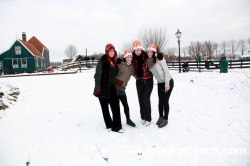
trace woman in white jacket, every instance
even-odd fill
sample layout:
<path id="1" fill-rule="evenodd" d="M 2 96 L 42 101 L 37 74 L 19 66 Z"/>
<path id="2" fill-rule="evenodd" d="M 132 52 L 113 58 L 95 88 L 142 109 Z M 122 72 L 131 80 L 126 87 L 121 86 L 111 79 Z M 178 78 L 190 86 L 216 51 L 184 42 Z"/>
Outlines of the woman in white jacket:
<path id="1" fill-rule="evenodd" d="M 159 118 L 156 124 L 160 127 L 160 128 L 165 126 L 168 124 L 169 106 L 169 100 L 174 84 L 172 77 L 169 72 L 167 64 L 164 58 L 162 53 L 157 53 L 156 45 L 153 43 L 148 47 L 147 51 L 148 59 L 147 57 L 147 62 L 149 69 L 155 77 L 157 79 L 158 85 L 158 89 L 159 105 L 158 104 L 159 111 Z M 163 114 L 164 111 L 164 116 Z"/>

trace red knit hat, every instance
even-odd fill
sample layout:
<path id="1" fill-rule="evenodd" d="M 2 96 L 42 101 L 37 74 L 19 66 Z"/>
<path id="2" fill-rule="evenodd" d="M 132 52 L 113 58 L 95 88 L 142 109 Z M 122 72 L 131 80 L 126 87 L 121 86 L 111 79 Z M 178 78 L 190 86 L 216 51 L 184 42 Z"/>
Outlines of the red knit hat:
<path id="1" fill-rule="evenodd" d="M 116 67 L 116 65 L 117 53 L 114 46 L 113 45 L 109 43 L 110 44 L 107 44 L 105 48 L 105 52 L 107 56 L 107 58 L 111 65 L 112 65 L 111 61 L 113 61 L 113 62 Z M 109 51 L 111 50 L 114 50 L 115 52 L 113 59 L 113 60 L 111 58 L 109 55 Z"/>

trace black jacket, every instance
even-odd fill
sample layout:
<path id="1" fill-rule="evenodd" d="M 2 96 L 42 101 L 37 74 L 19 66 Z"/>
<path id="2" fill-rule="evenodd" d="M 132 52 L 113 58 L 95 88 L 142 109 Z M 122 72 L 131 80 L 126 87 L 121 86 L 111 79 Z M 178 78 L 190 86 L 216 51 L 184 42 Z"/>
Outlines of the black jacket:
<path id="1" fill-rule="evenodd" d="M 110 66 L 110 64 L 107 58 L 107 56 L 105 53 L 98 62 L 96 69 L 96 72 L 94 77 L 95 79 L 95 90 L 101 90 L 101 91 L 100 95 L 96 95 L 94 96 L 106 99 L 109 99 L 110 97 L 110 85 L 114 85 L 115 81 L 115 78 L 117 74 L 118 70 L 117 66 L 114 67 Z"/>

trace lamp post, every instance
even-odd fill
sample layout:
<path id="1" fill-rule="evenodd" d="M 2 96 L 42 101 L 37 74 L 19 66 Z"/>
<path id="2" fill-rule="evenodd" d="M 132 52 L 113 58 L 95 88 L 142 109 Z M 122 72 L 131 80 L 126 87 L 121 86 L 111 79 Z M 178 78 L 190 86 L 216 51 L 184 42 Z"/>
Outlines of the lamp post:
<path id="1" fill-rule="evenodd" d="M 179 73 L 181 73 L 181 69 L 180 60 L 180 40 L 182 32 L 179 31 L 179 28 L 175 34 L 177 39 L 178 38 L 179 52 Z"/>

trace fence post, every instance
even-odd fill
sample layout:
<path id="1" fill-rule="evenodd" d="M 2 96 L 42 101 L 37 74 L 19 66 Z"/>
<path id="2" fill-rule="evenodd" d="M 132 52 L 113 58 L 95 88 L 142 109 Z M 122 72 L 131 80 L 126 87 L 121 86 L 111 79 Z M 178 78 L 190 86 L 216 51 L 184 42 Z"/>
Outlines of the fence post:
<path id="1" fill-rule="evenodd" d="M 80 74 L 81 72 L 81 61 L 79 61 L 80 65 Z"/>

